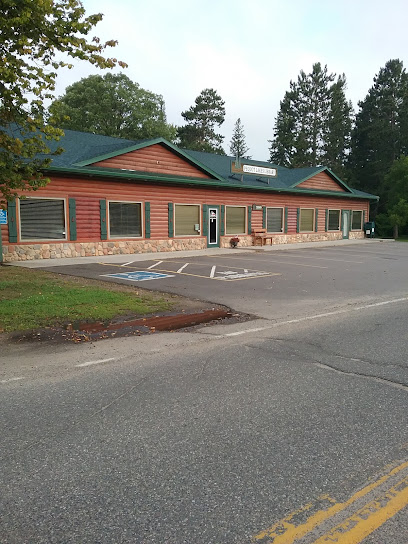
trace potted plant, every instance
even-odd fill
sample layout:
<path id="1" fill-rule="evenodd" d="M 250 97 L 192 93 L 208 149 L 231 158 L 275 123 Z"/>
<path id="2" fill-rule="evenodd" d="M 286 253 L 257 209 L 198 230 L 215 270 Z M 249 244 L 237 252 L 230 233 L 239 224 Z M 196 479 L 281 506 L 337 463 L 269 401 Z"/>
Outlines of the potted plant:
<path id="1" fill-rule="evenodd" d="M 237 236 L 235 236 L 230 239 L 230 245 L 232 248 L 236 248 L 239 242 L 239 237 Z"/>

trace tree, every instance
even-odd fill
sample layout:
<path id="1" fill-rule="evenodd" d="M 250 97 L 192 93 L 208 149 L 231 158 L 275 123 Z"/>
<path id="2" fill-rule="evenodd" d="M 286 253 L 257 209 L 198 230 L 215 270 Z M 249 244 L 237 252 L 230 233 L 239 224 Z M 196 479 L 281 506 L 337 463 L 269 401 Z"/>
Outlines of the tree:
<path id="1" fill-rule="evenodd" d="M 103 54 L 106 48 L 115 46 L 117 42 L 112 40 L 103 43 L 95 36 L 90 42 L 86 38 L 93 28 L 102 18 L 102 13 L 87 16 L 80 0 L 46 0 L 41 2 L 29 0 L 3 0 L 0 11 L 1 42 L 0 49 L 0 205 L 4 206 L 7 200 L 13 200 L 21 189 L 35 189 L 46 184 L 48 180 L 44 179 L 41 170 L 50 164 L 50 158 L 38 158 L 38 154 L 47 154 L 50 150 L 48 144 L 51 140 L 60 138 L 63 133 L 56 125 L 52 117 L 46 121 L 44 101 L 52 98 L 58 69 L 64 67 L 73 67 L 64 60 L 58 60 L 63 56 L 87 61 L 100 68 L 110 68 L 118 64 L 126 66 L 114 58 L 105 58 Z"/>
<path id="2" fill-rule="evenodd" d="M 408 201 L 404 199 L 400 199 L 395 205 L 390 208 L 389 213 L 390 222 L 393 227 L 393 235 L 396 240 L 399 235 L 399 227 L 405 227 L 408 223 Z"/>
<path id="3" fill-rule="evenodd" d="M 234 126 L 234 129 L 230 144 L 230 154 L 238 158 L 250 159 L 250 156 L 246 155 L 249 149 L 246 145 L 244 130 L 242 123 L 240 118 L 238 118 Z"/>
<path id="4" fill-rule="evenodd" d="M 68 87 L 63 96 L 53 102 L 49 109 L 51 115 L 61 120 L 60 124 L 63 129 L 68 129 L 95 133 L 108 136 L 130 139 L 143 139 L 161 137 L 171 140 L 175 138 L 176 130 L 174 126 L 167 124 L 163 97 L 141 88 L 138 83 L 133 82 L 124 74 L 114 74 L 108 73 L 103 76 L 99 75 L 94 75 L 84 78 Z"/>
<path id="5" fill-rule="evenodd" d="M 347 146 L 351 128 L 351 103 L 346 101 L 345 94 L 346 81 L 344 74 L 336 79 L 336 75 L 328 73 L 327 66 L 322 67 L 320 63 L 315 63 L 310 74 L 301 71 L 296 82 L 291 81 L 289 90 L 284 95 L 275 123 L 273 140 L 270 140 L 270 161 L 288 167 L 296 167 L 315 166 L 324 164 L 338 171 L 343 165 L 347 150 Z"/>
<path id="6" fill-rule="evenodd" d="M 220 126 L 224 122 L 225 116 L 225 103 L 214 89 L 204 89 L 195 100 L 195 105 L 190 107 L 190 109 L 180 113 L 187 124 L 178 128 L 178 145 L 189 149 L 225 155 L 225 152 L 222 147 L 223 136 L 215 132 L 215 127 Z"/>
<path id="7" fill-rule="evenodd" d="M 360 109 L 356 117 L 355 127 L 352 134 L 350 159 L 349 157 L 349 165 L 353 182 L 357 187 L 380 195 L 380 205 L 383 210 L 387 207 L 387 191 L 384 187 L 384 180 L 395 159 L 408 153 L 408 76 L 400 60 L 395 59 L 387 62 L 375 77 L 374 82 L 365 99 L 358 104 Z"/>

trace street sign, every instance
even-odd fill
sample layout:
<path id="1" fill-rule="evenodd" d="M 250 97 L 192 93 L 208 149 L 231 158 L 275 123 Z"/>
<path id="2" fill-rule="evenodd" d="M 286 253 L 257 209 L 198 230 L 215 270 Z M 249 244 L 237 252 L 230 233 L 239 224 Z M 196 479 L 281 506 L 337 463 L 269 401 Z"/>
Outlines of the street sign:
<path id="1" fill-rule="evenodd" d="M 7 224 L 7 211 L 5 210 L 0 210 L 0 225 L 4 225 Z"/>
<path id="2" fill-rule="evenodd" d="M 147 271 L 134 271 L 130 272 L 126 272 L 113 274 L 100 275 L 106 277 L 110 277 L 132 281 L 145 281 L 157 279 L 161 279 L 170 277 L 174 277 L 174 275 L 164 274 L 155 272 Z"/>

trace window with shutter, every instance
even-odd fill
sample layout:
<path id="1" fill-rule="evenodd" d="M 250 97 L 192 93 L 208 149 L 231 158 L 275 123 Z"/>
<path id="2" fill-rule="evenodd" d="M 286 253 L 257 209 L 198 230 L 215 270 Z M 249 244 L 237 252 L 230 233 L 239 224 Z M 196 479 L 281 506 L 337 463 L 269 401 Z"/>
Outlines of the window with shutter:
<path id="1" fill-rule="evenodd" d="M 199 232 L 195 228 L 196 224 L 200 225 L 200 205 L 180 204 L 175 204 L 174 208 L 175 214 L 175 236 L 188 236 L 199 235 Z"/>
<path id="2" fill-rule="evenodd" d="M 362 222 L 363 212 L 361 211 L 352 211 L 352 230 L 361 230 L 362 228 Z"/>
<path id="3" fill-rule="evenodd" d="M 246 230 L 246 208 L 238 206 L 226 206 L 226 234 L 245 234 Z"/>
<path id="4" fill-rule="evenodd" d="M 20 234 L 21 240 L 66 240 L 65 204 L 65 200 L 58 199 L 28 198 L 19 200 L 20 220 Z"/>
<path id="5" fill-rule="evenodd" d="M 118 237 L 142 237 L 142 232 L 141 203 L 125 202 L 117 202 L 109 201 L 109 235 L 111 238 Z"/>
<path id="6" fill-rule="evenodd" d="M 340 210 L 328 210 L 328 230 L 331 231 L 339 231 L 340 229 Z"/>
<path id="7" fill-rule="evenodd" d="M 266 215 L 266 224 L 267 232 L 276 233 L 283 231 L 283 208 L 267 208 Z"/>

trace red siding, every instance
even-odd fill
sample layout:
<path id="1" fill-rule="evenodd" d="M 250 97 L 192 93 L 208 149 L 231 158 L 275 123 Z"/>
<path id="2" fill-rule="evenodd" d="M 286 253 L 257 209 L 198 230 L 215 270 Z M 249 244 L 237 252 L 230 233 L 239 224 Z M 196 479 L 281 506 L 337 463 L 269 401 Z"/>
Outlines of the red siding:
<path id="1" fill-rule="evenodd" d="M 271 207 L 288 207 L 288 233 L 296 233 L 297 208 L 319 208 L 319 232 L 325 232 L 325 208 L 355 210 L 365 210 L 367 220 L 369 211 L 369 202 L 360 199 L 340 198 L 275 193 L 256 193 L 247 191 L 180 186 L 166 186 L 151 182 L 136 183 L 106 180 L 84 179 L 68 178 L 53 178 L 50 184 L 34 193 L 26 192 L 26 196 L 39 196 L 77 198 L 77 233 L 79 242 L 94 241 L 100 240 L 99 199 L 104 198 L 111 200 L 119 200 L 141 202 L 149 201 L 151 205 L 151 239 L 166 239 L 168 235 L 168 202 L 222 205 L 252 205 L 254 201 L 259 205 Z M 252 228 L 262 228 L 262 211 L 252 211 Z M 7 242 L 7 235 L 2 228 L 3 242 Z"/>
<path id="2" fill-rule="evenodd" d="M 211 179 L 210 176 L 180 156 L 166 148 L 160 144 L 155 144 L 148 147 L 126 153 L 94 163 L 93 166 L 100 166 L 105 167 L 139 171 L 199 178 Z"/>
<path id="3" fill-rule="evenodd" d="M 321 172 L 303 182 L 297 186 L 300 189 L 309 189 L 324 190 L 345 192 L 345 189 L 325 172 Z"/>

